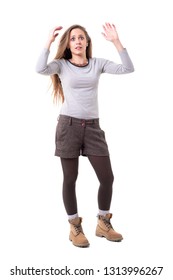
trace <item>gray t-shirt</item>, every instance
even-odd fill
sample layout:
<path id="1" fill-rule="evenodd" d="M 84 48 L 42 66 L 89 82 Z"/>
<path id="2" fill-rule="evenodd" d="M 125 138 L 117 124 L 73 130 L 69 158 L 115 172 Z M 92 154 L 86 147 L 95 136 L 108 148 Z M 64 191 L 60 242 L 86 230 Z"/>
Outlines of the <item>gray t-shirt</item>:
<path id="1" fill-rule="evenodd" d="M 48 59 L 50 51 L 48 49 L 44 49 L 39 58 L 36 67 L 36 71 L 41 74 L 46 75 L 58 74 L 61 80 L 65 100 L 61 108 L 60 114 L 82 119 L 88 119 L 99 118 L 98 101 L 98 85 L 100 76 L 102 73 L 117 74 L 121 74 L 130 73 L 134 71 L 133 64 L 128 54 L 126 49 L 118 53 L 120 54 L 121 64 L 118 64 L 112 61 L 101 58 L 90 58 L 88 65 L 84 66 L 77 66 L 73 64 L 67 60 L 63 59 L 54 59 L 52 62 L 48 63 Z"/>

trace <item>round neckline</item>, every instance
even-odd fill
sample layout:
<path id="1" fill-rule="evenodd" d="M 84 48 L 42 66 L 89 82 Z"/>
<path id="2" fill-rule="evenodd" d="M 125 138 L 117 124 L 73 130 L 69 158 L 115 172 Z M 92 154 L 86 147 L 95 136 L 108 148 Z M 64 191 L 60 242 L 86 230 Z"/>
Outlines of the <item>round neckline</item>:
<path id="1" fill-rule="evenodd" d="M 84 65 L 80 65 L 73 63 L 69 60 L 67 61 L 74 66 L 81 68 L 85 67 L 89 65 L 89 60 L 88 58 L 88 63 Z"/>

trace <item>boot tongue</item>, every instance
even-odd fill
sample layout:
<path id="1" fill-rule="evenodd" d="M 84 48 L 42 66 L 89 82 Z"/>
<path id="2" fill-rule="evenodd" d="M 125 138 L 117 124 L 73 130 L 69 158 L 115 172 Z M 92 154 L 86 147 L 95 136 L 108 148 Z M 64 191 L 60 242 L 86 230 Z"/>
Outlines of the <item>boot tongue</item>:
<path id="1" fill-rule="evenodd" d="M 72 224 L 76 225 L 80 225 L 82 221 L 83 220 L 79 217 L 75 219 L 74 218 L 74 223 Z"/>
<path id="2" fill-rule="evenodd" d="M 105 218 L 108 220 L 110 220 L 112 218 L 112 214 L 111 213 L 107 213 L 109 214 L 106 214 Z"/>
<path id="3" fill-rule="evenodd" d="M 69 220 L 70 223 L 77 226 L 81 224 L 82 220 L 83 219 L 79 217 L 71 220 Z"/>

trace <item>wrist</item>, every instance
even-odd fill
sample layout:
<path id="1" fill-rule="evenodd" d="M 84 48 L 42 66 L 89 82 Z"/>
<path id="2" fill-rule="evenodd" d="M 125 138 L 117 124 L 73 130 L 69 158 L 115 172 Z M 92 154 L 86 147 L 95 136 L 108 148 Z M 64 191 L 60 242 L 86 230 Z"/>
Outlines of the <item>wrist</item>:
<path id="1" fill-rule="evenodd" d="M 45 45 L 45 48 L 50 49 L 52 42 L 53 41 L 47 41 Z"/>
<path id="2" fill-rule="evenodd" d="M 122 44 L 119 39 L 115 39 L 117 40 L 113 40 L 112 42 L 117 49 L 118 51 L 122 51 L 124 48 Z"/>

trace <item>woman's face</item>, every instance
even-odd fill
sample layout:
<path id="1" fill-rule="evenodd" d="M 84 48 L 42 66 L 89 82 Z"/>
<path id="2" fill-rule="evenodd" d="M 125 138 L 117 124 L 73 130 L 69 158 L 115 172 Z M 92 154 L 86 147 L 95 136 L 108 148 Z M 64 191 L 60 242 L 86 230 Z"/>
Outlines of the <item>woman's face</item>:
<path id="1" fill-rule="evenodd" d="M 73 55 L 86 56 L 86 48 L 88 45 L 88 44 L 85 33 L 80 29 L 79 28 L 75 28 L 70 32 L 69 45 L 70 50 L 72 54 Z"/>

